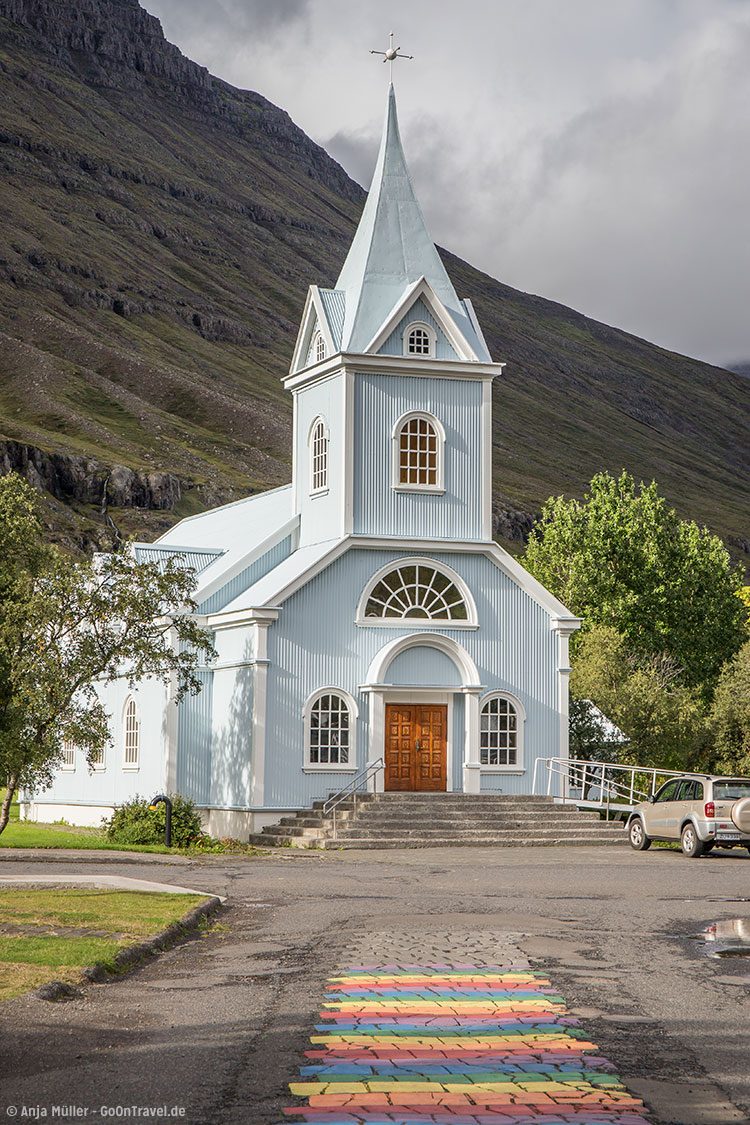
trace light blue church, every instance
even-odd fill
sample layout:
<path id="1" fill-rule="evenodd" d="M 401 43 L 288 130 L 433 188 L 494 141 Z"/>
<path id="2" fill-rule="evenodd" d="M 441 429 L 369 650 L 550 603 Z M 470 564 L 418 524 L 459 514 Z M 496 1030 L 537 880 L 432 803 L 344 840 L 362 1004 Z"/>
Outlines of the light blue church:
<path id="1" fill-rule="evenodd" d="M 111 746 L 92 771 L 73 747 L 51 789 L 27 801 L 30 817 L 94 823 L 131 795 L 173 790 L 195 799 L 212 834 L 242 837 L 347 785 L 369 765 L 375 790 L 530 793 L 535 758 L 566 756 L 568 733 L 568 639 L 580 622 L 491 538 L 492 386 L 504 366 L 492 360 L 470 301 L 458 297 L 425 226 L 405 161 L 391 87 L 382 142 L 365 209 L 335 289 L 311 286 L 285 387 L 293 395 L 293 483 L 184 520 L 152 544 L 134 546 L 141 559 L 180 555 L 197 573 L 200 618 L 215 638 L 218 660 L 200 671 L 204 690 L 176 707 L 163 684 L 117 682 L 105 692 L 114 730 Z"/>

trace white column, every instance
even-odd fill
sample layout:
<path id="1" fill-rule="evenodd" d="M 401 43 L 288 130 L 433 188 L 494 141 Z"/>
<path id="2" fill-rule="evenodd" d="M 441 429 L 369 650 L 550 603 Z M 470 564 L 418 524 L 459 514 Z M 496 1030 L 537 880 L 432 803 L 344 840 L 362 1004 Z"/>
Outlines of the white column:
<path id="1" fill-rule="evenodd" d="M 368 748 L 367 761 L 370 765 L 380 758 L 385 758 L 385 703 L 383 694 L 378 691 L 372 691 L 367 694 L 369 715 L 368 730 Z M 384 789 L 384 771 L 379 771 L 370 784 L 373 791 L 381 793 Z"/>
<path id="2" fill-rule="evenodd" d="M 252 758 L 252 767 L 250 793 L 250 803 L 254 806 L 262 806 L 264 802 L 266 738 L 268 661 L 267 652 L 267 633 L 271 620 L 256 620 L 254 625 L 255 635 L 255 655 L 253 697 L 253 732 L 251 752 Z"/>
<path id="3" fill-rule="evenodd" d="M 480 695 L 478 690 L 474 691 L 464 691 L 465 729 L 464 742 L 463 789 L 464 793 L 479 794 L 481 786 L 481 771 L 479 737 L 480 727 Z"/>
<path id="4" fill-rule="evenodd" d="M 172 671 L 168 683 L 165 688 L 165 737 L 164 790 L 167 794 L 176 792 L 177 786 L 178 728 L 179 720 L 179 709 L 175 702 L 178 683 L 177 671 Z M 179 641 L 173 628 L 170 632 L 170 644 L 176 652 Z"/>
<path id="5" fill-rule="evenodd" d="M 558 756 L 565 759 L 569 758 L 569 685 L 570 675 L 569 644 L 570 633 L 566 630 L 558 630 L 557 634 L 558 642 L 558 701 L 559 723 Z M 569 777 L 566 769 L 565 778 L 560 796 L 568 798 L 569 782 Z"/>

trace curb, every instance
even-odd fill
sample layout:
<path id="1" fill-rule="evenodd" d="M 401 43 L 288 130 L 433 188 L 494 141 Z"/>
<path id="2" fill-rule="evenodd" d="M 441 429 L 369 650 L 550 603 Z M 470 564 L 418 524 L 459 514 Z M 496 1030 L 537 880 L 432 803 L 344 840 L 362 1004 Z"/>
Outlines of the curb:
<path id="1" fill-rule="evenodd" d="M 193 861 L 191 857 L 161 853 L 122 852 L 93 849 L 87 851 L 59 849 L 21 849 L 1 848 L 0 853 L 0 866 L 4 863 L 37 862 L 79 864 L 137 864 L 141 863 L 158 865 L 177 866 L 189 865 Z"/>
<path id="2" fill-rule="evenodd" d="M 208 901 L 200 904 L 187 913 L 183 918 L 172 924 L 155 936 L 137 944 L 124 948 L 115 956 L 113 968 L 100 962 L 83 969 L 81 973 L 81 983 L 102 983 L 125 974 L 150 958 L 164 952 L 199 929 L 201 922 L 218 913 L 225 901 L 217 896 L 210 896 Z M 34 994 L 37 998 L 49 1001 L 57 1001 L 77 998 L 81 993 L 68 983 L 54 980 L 42 985 Z"/>

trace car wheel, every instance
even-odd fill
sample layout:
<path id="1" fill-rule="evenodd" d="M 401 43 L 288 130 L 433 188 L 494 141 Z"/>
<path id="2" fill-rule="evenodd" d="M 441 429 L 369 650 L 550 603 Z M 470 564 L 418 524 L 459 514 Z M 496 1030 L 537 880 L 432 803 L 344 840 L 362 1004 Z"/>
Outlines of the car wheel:
<path id="1" fill-rule="evenodd" d="M 704 851 L 704 846 L 702 842 L 699 838 L 693 823 L 689 823 L 684 826 L 681 836 L 681 845 L 683 853 L 690 858 L 696 858 L 701 856 Z"/>
<path id="2" fill-rule="evenodd" d="M 631 821 L 629 827 L 629 839 L 631 846 L 634 850 L 647 850 L 651 845 L 651 840 L 645 833 L 643 822 L 640 817 L 634 817 Z"/>

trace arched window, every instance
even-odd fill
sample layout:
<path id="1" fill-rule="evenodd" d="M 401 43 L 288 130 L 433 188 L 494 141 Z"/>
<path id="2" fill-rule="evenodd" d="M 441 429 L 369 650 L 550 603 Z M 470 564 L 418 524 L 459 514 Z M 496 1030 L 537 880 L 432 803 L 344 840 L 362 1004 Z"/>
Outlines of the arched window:
<path id="1" fill-rule="evenodd" d="M 311 769 L 336 769 L 351 770 L 355 764 L 355 752 L 356 706 L 353 699 L 347 693 L 333 689 L 323 689 L 312 696 L 307 702 L 304 713 L 305 729 L 305 747 L 306 765 Z"/>
<path id="2" fill-rule="evenodd" d="M 491 768 L 520 768 L 522 764 L 522 751 L 524 714 L 519 702 L 502 694 L 495 693 L 484 700 L 480 715 L 480 766 Z"/>
<path id="3" fill-rule="evenodd" d="M 137 704 L 134 698 L 130 697 L 126 704 L 124 714 L 124 751 L 123 764 L 126 769 L 138 768 L 140 753 L 140 723 Z"/>
<path id="4" fill-rule="evenodd" d="M 62 744 L 62 770 L 71 771 L 75 770 L 76 762 L 75 756 L 76 750 L 75 744 L 69 740 L 64 740 Z"/>
<path id="5" fill-rule="evenodd" d="M 442 490 L 445 433 L 437 419 L 433 415 L 417 412 L 412 412 L 399 420 L 394 430 L 394 488 L 409 490 Z"/>
<path id="6" fill-rule="evenodd" d="M 320 362 L 326 358 L 327 352 L 325 341 L 321 332 L 317 332 L 313 341 L 313 348 L 312 350 L 315 362 Z"/>
<path id="7" fill-rule="evenodd" d="M 421 357 L 434 355 L 435 333 L 429 326 L 422 324 L 410 324 L 404 332 L 404 354 Z"/>
<path id="8" fill-rule="evenodd" d="M 468 604 L 465 591 L 460 589 L 458 576 L 450 576 L 430 562 L 406 560 L 401 564 L 379 575 L 366 593 L 361 623 L 400 620 L 442 623 L 457 622 L 468 624 L 474 616 L 473 607 Z"/>
<path id="9" fill-rule="evenodd" d="M 310 493 L 315 494 L 325 491 L 328 487 L 328 437 L 326 427 L 323 419 L 317 418 L 311 428 L 309 441 L 310 447 Z"/>

